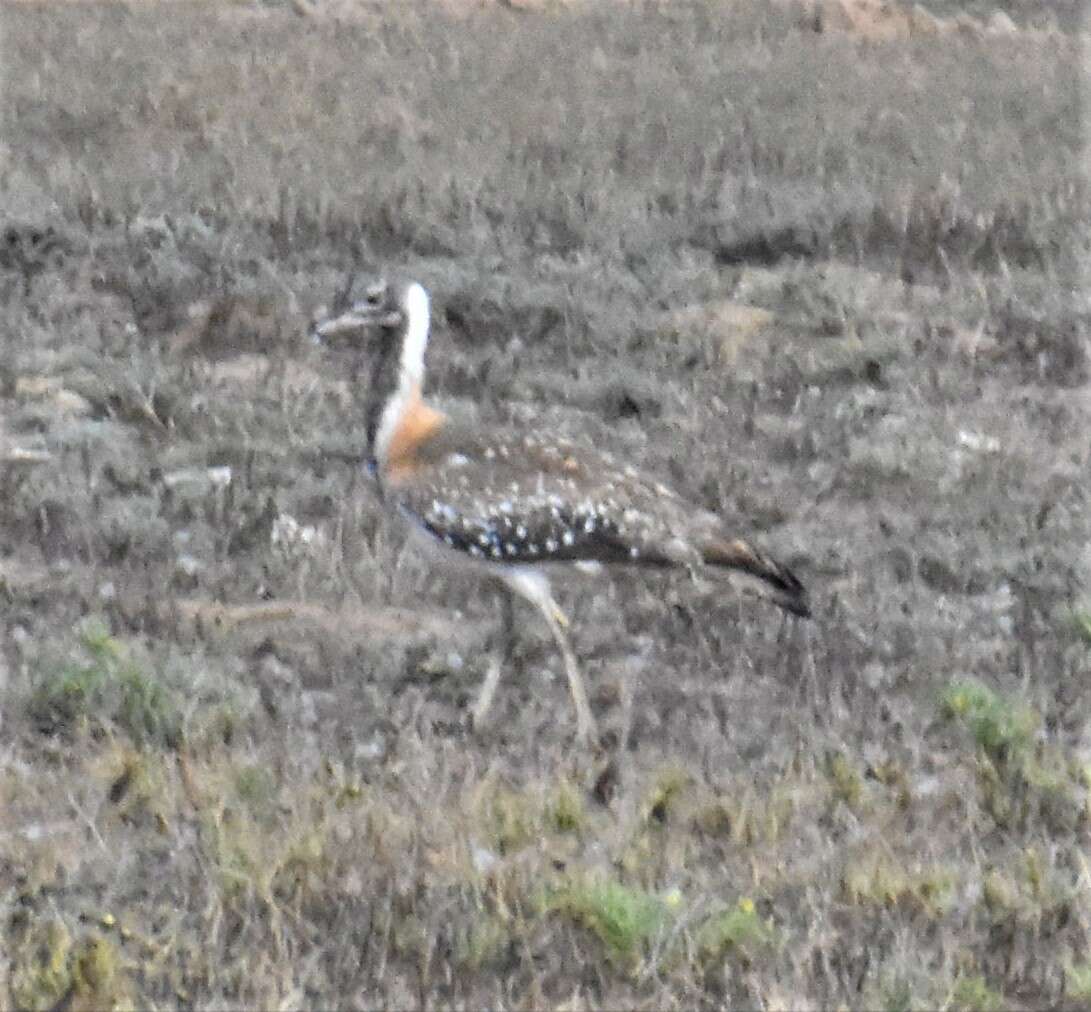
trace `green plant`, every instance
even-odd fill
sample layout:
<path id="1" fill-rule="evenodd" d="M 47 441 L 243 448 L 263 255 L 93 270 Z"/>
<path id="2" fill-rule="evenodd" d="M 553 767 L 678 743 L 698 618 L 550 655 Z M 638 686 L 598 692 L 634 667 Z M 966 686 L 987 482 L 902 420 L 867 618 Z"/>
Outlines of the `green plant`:
<path id="1" fill-rule="evenodd" d="M 842 801 L 849 808 L 855 810 L 862 800 L 864 789 L 863 781 L 859 772 L 840 751 L 828 755 L 826 768 L 831 787 L 831 792 L 834 799 Z"/>
<path id="2" fill-rule="evenodd" d="M 572 884 L 560 891 L 549 903 L 550 909 L 564 913 L 596 935 L 615 958 L 630 959 L 638 953 L 642 945 L 648 941 L 663 922 L 666 911 L 661 900 L 643 891 L 629 888 L 615 881 L 600 882 Z"/>
<path id="3" fill-rule="evenodd" d="M 667 767 L 659 772 L 648 795 L 642 803 L 641 812 L 645 821 L 652 820 L 657 823 L 665 823 L 686 789 L 691 785 L 692 777 L 685 769 L 674 767 Z"/>
<path id="4" fill-rule="evenodd" d="M 180 737 L 181 717 L 174 696 L 160 681 L 145 658 L 139 658 L 135 651 L 110 634 L 103 624 L 92 619 L 79 630 L 75 655 L 61 660 L 47 659 L 42 664 L 28 704 L 29 713 L 42 729 L 51 733 L 81 727 L 92 730 L 101 729 L 111 722 L 123 731 L 139 746 L 154 743 L 176 745 Z"/>
<path id="5" fill-rule="evenodd" d="M 773 938 L 772 927 L 759 917 L 752 900 L 742 897 L 735 907 L 711 917 L 699 929 L 696 937 L 699 954 L 703 961 L 710 961 L 722 958 L 729 953 L 735 953 L 748 962 L 756 949 L 769 944 Z"/>
<path id="6" fill-rule="evenodd" d="M 459 941 L 457 952 L 458 961 L 470 969 L 478 970 L 494 959 L 508 943 L 512 933 L 499 917 L 488 915 L 482 915 L 473 921 Z"/>
<path id="7" fill-rule="evenodd" d="M 256 764 L 250 764 L 240 768 L 236 773 L 235 785 L 238 796 L 256 810 L 264 809 L 275 795 L 276 784 L 270 771 L 264 766 Z"/>
<path id="8" fill-rule="evenodd" d="M 948 718 L 958 720 L 969 728 L 977 744 L 995 761 L 1007 760 L 1027 749 L 1039 724 L 1039 716 L 1030 708 L 1006 698 L 975 679 L 957 679 L 951 683 L 942 695 L 941 704 L 944 713 Z"/>
<path id="9" fill-rule="evenodd" d="M 1091 646 L 1091 609 L 1085 608 L 1073 610 L 1072 618 L 1073 626 L 1078 636 L 1087 644 Z"/>
<path id="10" fill-rule="evenodd" d="M 1065 988 L 1066 996 L 1077 1001 L 1087 1002 L 1091 1003 L 1091 959 L 1086 959 L 1078 963 L 1071 963 L 1066 967 L 1065 976 Z"/>
<path id="11" fill-rule="evenodd" d="M 954 985 L 947 1008 L 961 1012 L 997 1012 L 1004 1007 L 1002 995 L 989 987 L 984 977 L 979 975 L 960 977 Z"/>
<path id="12" fill-rule="evenodd" d="M 12 951 L 13 965 L 11 980 L 11 997 L 17 1007 L 27 1009 L 48 1009 L 54 1007 L 70 988 L 72 980 L 72 938 L 64 924 L 58 920 L 35 923 L 30 929 L 25 944 Z"/>
<path id="13" fill-rule="evenodd" d="M 575 833 L 581 831 L 586 821 L 586 814 L 582 797 L 576 787 L 565 779 L 553 791 L 547 806 L 547 816 L 557 832 L 566 833 Z"/>
<path id="14" fill-rule="evenodd" d="M 933 918 L 941 916 L 948 906 L 954 893 L 955 879 L 953 873 L 939 864 L 912 870 L 884 855 L 878 857 L 872 856 L 850 862 L 843 875 L 842 886 L 845 897 L 850 903 L 874 905 L 891 909 L 899 907 L 909 910 L 918 910 Z"/>
<path id="15" fill-rule="evenodd" d="M 482 790 L 478 811 L 481 826 L 486 833 L 488 839 L 500 855 L 508 855 L 525 847 L 539 836 L 539 821 L 540 811 L 525 794 L 490 784 Z"/>

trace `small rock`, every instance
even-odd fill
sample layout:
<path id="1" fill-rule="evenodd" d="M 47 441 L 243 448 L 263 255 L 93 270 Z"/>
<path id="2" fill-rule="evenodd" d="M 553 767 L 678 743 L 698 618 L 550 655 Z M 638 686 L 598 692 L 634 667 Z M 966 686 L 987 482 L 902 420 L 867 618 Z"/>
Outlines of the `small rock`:
<path id="1" fill-rule="evenodd" d="M 499 863 L 499 858 L 491 851 L 475 843 L 471 844 L 471 855 L 473 864 L 476 871 L 480 874 L 487 874 Z"/>
<path id="2" fill-rule="evenodd" d="M 232 470 L 230 466 L 220 466 L 207 468 L 207 473 L 208 479 L 213 487 L 219 489 L 225 488 L 232 482 Z"/>
<path id="3" fill-rule="evenodd" d="M 176 570 L 181 574 L 187 577 L 192 577 L 196 575 L 201 568 L 201 564 L 199 560 L 192 556 L 187 554 L 182 554 L 176 560 Z"/>
<path id="4" fill-rule="evenodd" d="M 998 452 L 1002 446 L 996 437 L 986 436 L 967 430 L 958 430 L 957 439 L 959 445 L 978 452 L 993 453 Z"/>
<path id="5" fill-rule="evenodd" d="M 985 30 L 986 34 L 995 36 L 998 35 L 1011 36 L 1017 34 L 1018 28 L 1008 14 L 1002 11 L 995 11 L 986 23 Z"/>
<path id="6" fill-rule="evenodd" d="M 354 758 L 370 761 L 376 761 L 382 759 L 386 751 L 386 745 L 384 739 L 379 735 L 375 735 L 369 741 L 360 744 L 354 749 Z"/>

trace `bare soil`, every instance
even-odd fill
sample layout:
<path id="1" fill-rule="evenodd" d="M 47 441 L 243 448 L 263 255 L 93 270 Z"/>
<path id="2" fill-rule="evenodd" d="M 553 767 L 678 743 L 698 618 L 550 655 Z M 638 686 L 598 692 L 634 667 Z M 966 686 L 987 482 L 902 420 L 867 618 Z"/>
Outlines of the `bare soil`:
<path id="1" fill-rule="evenodd" d="M 802 7 L 779 3 L 582 4 L 541 14 L 498 4 L 460 10 L 408 1 L 335 7 L 75 4 L 0 5 L 0 595 L 0 1004 L 20 1008 L 425 1007 L 1085 1008 L 1091 1000 L 1091 547 L 1091 319 L 1080 24 L 1073 5 L 1003 4 L 1017 30 L 877 38 L 825 29 Z M 442 406 L 492 425 L 544 425 L 634 459 L 786 560 L 811 589 L 816 619 L 804 624 L 722 587 L 643 573 L 565 582 L 561 593 L 604 736 L 596 749 L 577 747 L 561 663 L 535 614 L 518 610 L 519 640 L 486 730 L 473 733 L 466 713 L 498 641 L 494 589 L 429 567 L 385 518 L 360 464 L 364 423 L 353 377 L 306 338 L 309 321 L 353 280 L 389 267 L 420 278 L 435 296 L 429 387 Z M 983 25 L 991 7 L 963 5 Z"/>

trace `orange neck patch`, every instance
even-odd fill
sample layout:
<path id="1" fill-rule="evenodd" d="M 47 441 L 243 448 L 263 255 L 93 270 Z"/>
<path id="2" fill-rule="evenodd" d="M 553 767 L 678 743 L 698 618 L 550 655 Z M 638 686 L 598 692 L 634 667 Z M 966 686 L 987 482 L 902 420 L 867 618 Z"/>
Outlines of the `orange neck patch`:
<path id="1" fill-rule="evenodd" d="M 418 448 L 441 428 L 445 420 L 444 415 L 423 403 L 419 386 L 412 389 L 405 408 L 398 420 L 390 439 L 385 456 L 384 467 L 389 480 L 395 481 L 415 470 Z"/>

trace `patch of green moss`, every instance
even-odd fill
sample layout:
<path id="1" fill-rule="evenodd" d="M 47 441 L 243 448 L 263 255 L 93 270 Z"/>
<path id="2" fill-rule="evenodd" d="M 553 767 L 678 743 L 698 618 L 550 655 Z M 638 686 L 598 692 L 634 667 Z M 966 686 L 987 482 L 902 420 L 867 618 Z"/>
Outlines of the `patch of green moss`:
<path id="1" fill-rule="evenodd" d="M 153 742 L 176 745 L 180 737 L 180 718 L 175 702 L 161 683 L 157 681 L 154 674 L 133 663 L 121 662 L 116 675 L 120 690 L 120 701 L 116 718 L 138 745 Z"/>
<path id="2" fill-rule="evenodd" d="M 736 955 L 744 962 L 748 963 L 757 949 L 769 945 L 773 939 L 773 927 L 759 917 L 752 900 L 743 897 L 736 906 L 705 921 L 697 932 L 696 938 L 699 955 L 704 963 L 721 959 L 730 954 Z"/>
<path id="3" fill-rule="evenodd" d="M 960 977 L 953 987 L 950 999 L 946 1006 L 952 1012 L 997 1012 L 1004 1008 L 1003 996 L 989 987 L 984 977 L 979 975 Z"/>
<path id="4" fill-rule="evenodd" d="M 1089 645 L 1091 645 L 1091 609 L 1078 609 L 1073 612 L 1072 618 L 1073 626 L 1079 638 Z"/>
<path id="5" fill-rule="evenodd" d="M 598 937 L 612 957 L 622 960 L 631 960 L 651 938 L 664 921 L 666 911 L 661 899 L 641 890 L 629 888 L 615 881 L 574 883 L 560 890 L 549 902 L 549 908 L 566 915 Z"/>
<path id="6" fill-rule="evenodd" d="M 259 810 L 267 808 L 273 799 L 276 791 L 276 782 L 267 767 L 257 764 L 248 764 L 238 769 L 235 774 L 235 789 L 239 798 L 249 804 L 252 809 Z"/>
<path id="7" fill-rule="evenodd" d="M 1038 714 L 1032 709 L 1007 698 L 974 679 L 958 679 L 951 683 L 941 696 L 941 707 L 946 717 L 958 721 L 968 727 L 976 743 L 994 761 L 1003 762 L 1023 753 L 1030 745 L 1040 722 Z"/>
<path id="8" fill-rule="evenodd" d="M 1067 998 L 1091 1004 L 1091 957 L 1078 963 L 1071 963 L 1066 967 L 1065 976 L 1065 993 Z"/>
<path id="9" fill-rule="evenodd" d="M 76 657 L 45 662 L 40 669 L 28 705 L 30 715 L 45 732 L 54 733 L 64 730 L 94 730 L 111 722 L 125 733 L 139 746 L 155 744 L 176 745 L 180 738 L 181 718 L 177 701 L 158 679 L 148 664 L 140 662 L 128 647 L 110 634 L 100 622 L 92 620 L 84 624 L 79 632 Z"/>
<path id="10" fill-rule="evenodd" d="M 94 659 L 104 664 L 125 660 L 126 652 L 120 641 L 113 637 L 104 623 L 96 619 L 91 619 L 84 623 L 79 632 L 79 639 L 86 650 Z"/>

